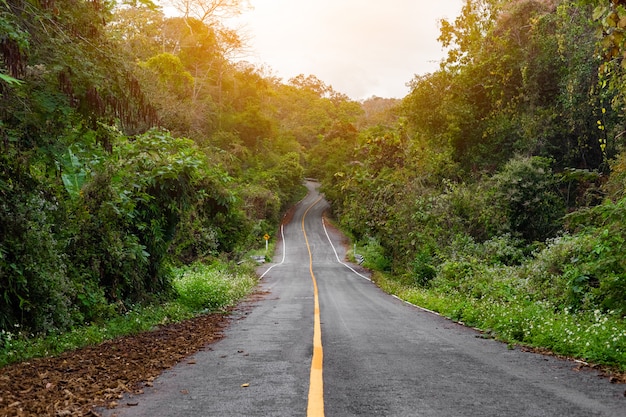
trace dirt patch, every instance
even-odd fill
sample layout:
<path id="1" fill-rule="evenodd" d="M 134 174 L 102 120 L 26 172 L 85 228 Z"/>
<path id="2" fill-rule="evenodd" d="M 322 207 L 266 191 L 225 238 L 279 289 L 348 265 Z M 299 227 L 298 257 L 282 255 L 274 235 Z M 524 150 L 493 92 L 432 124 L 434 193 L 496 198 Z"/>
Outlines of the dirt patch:
<path id="1" fill-rule="evenodd" d="M 281 222 L 281 226 L 285 226 L 289 224 L 292 221 L 298 205 L 294 205 L 285 213 Z"/>
<path id="2" fill-rule="evenodd" d="M 95 407 L 114 408 L 125 393 L 141 393 L 141 386 L 150 386 L 157 376 L 183 359 L 204 348 L 210 349 L 210 344 L 221 339 L 224 330 L 235 315 L 235 311 L 244 311 L 252 307 L 252 303 L 263 297 L 264 293 L 259 292 L 250 297 L 238 307 L 227 313 L 204 315 L 182 322 L 160 327 L 152 331 L 108 341 L 101 344 L 65 353 L 58 357 L 35 359 L 0 369 L 0 416 L 96 416 Z"/>

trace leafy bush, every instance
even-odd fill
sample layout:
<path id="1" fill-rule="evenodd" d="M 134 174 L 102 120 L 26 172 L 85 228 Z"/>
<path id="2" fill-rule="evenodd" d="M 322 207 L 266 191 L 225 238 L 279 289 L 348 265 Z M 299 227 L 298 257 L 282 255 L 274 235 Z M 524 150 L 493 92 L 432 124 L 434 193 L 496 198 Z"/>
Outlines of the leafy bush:
<path id="1" fill-rule="evenodd" d="M 412 272 L 414 277 L 414 281 L 417 285 L 422 286 L 427 286 L 431 280 L 435 278 L 437 273 L 434 263 L 434 258 L 428 249 L 423 249 L 415 255 L 415 259 L 412 265 Z"/>
<path id="2" fill-rule="evenodd" d="M 588 241 L 585 236 L 567 234 L 547 241 L 545 247 L 535 253 L 533 257 L 519 267 L 518 272 L 520 278 L 526 282 L 526 290 L 533 299 L 550 302 L 555 309 L 562 309 L 571 305 L 567 279 L 564 275 L 565 271 L 573 265 L 586 250 Z"/>
<path id="3" fill-rule="evenodd" d="M 390 269 L 391 264 L 390 260 L 386 257 L 384 249 L 376 238 L 369 238 L 367 242 L 362 246 L 362 250 L 364 258 L 364 266 L 378 271 L 386 271 Z"/>
<path id="4" fill-rule="evenodd" d="M 247 295 L 256 284 L 256 276 L 251 267 L 218 263 L 211 265 L 197 263 L 191 266 L 174 269 L 176 287 L 181 289 L 181 296 L 164 304 L 143 306 L 139 305 L 131 305 L 129 309 L 122 314 L 114 314 L 102 321 L 76 326 L 69 331 L 63 332 L 55 330 L 34 337 L 22 326 L 13 326 L 9 329 L 0 329 L 0 368 L 8 364 L 36 357 L 55 355 L 65 351 L 99 343 L 105 340 L 153 329 L 157 326 L 190 318 L 199 313 L 208 310 L 219 310 L 234 303 Z"/>
<path id="5" fill-rule="evenodd" d="M 270 221 L 278 221 L 280 217 L 281 200 L 276 191 L 269 188 L 260 186 L 260 185 L 251 184 L 241 190 L 241 194 L 244 201 L 244 209 L 250 218 L 259 219 L 266 219 Z"/>
<path id="6" fill-rule="evenodd" d="M 300 163 L 300 155 L 295 152 L 289 152 L 280 158 L 279 162 L 271 172 L 271 176 L 275 179 L 282 204 L 282 208 L 284 209 L 295 201 L 295 197 L 299 194 L 304 175 L 304 169 Z"/>
<path id="7" fill-rule="evenodd" d="M 483 241 L 493 236 L 492 224 L 506 222 L 506 213 L 498 209 L 489 195 L 485 193 L 480 182 L 472 184 L 457 183 L 444 179 L 442 192 L 434 198 L 436 202 L 433 207 L 436 221 L 442 224 L 442 232 L 449 236 L 456 236 L 463 234 L 471 237 L 477 241 Z"/>
<path id="8" fill-rule="evenodd" d="M 609 197 L 616 201 L 626 197 L 626 152 L 622 152 L 611 161 L 611 174 L 604 185 L 604 188 L 608 194 Z"/>
<path id="9" fill-rule="evenodd" d="M 445 261 L 440 267 L 437 277 L 432 281 L 432 285 L 445 291 L 452 291 L 461 293 L 473 298 L 482 298 L 490 285 L 486 271 L 486 267 L 476 259 L 469 259 L 462 261 Z"/>
<path id="10" fill-rule="evenodd" d="M 173 282 L 179 301 L 194 311 L 206 310 L 211 311 L 219 310 L 231 305 L 249 292 L 255 283 L 255 279 L 251 273 L 240 270 L 225 271 L 220 264 L 212 266 L 200 263 L 196 263 L 188 267 L 174 270 L 176 277 Z"/>
<path id="11" fill-rule="evenodd" d="M 569 308 L 556 308 L 552 299 L 539 299 L 537 294 L 529 293 L 522 266 L 487 268 L 468 262 L 450 262 L 443 265 L 437 278 L 427 288 L 403 285 L 398 280 L 378 273 L 373 278 L 383 289 L 417 305 L 436 311 L 447 317 L 484 330 L 485 337 L 493 337 L 504 341 L 546 348 L 556 353 L 580 358 L 595 363 L 611 365 L 626 371 L 626 325 L 621 314 L 615 311 L 589 310 L 576 310 Z M 554 242 L 554 249 L 545 249 L 549 252 L 570 252 L 563 247 L 571 247 L 572 240 Z M 545 261 L 553 255 L 544 253 L 540 257 Z M 555 292 L 565 288 L 561 285 Z"/>
<path id="12" fill-rule="evenodd" d="M 509 233 L 493 237 L 482 244 L 483 254 L 483 258 L 487 263 L 492 264 L 517 265 L 522 263 L 525 259 L 524 247 L 525 248 L 524 242 L 520 239 L 513 238 Z"/>
<path id="13" fill-rule="evenodd" d="M 175 260 L 182 263 L 187 264 L 200 260 L 216 257 L 219 253 L 220 243 L 218 237 L 218 231 L 216 227 L 211 224 L 210 220 L 194 211 L 187 214 L 181 221 L 177 230 L 176 236 L 171 247 L 170 252 Z"/>
<path id="14" fill-rule="evenodd" d="M 486 192 L 493 204 L 505 217 L 505 222 L 491 223 L 490 227 L 496 236 L 508 232 L 515 236 L 519 236 L 528 241 L 541 241 L 553 236 L 560 230 L 565 212 L 565 204 L 559 195 L 558 180 L 551 170 L 551 161 L 545 158 L 537 157 L 517 157 L 510 160 L 499 173 L 493 176 L 490 181 L 490 189 Z"/>
<path id="15" fill-rule="evenodd" d="M 72 262 L 75 280 L 81 283 L 83 287 L 90 288 L 92 283 L 102 287 L 108 300 L 112 302 L 135 302 L 143 297 L 145 288 L 143 284 L 148 274 L 149 253 L 132 229 L 133 214 L 128 199 L 128 193 L 116 189 L 115 180 L 110 169 L 96 174 L 91 181 L 85 184 L 72 212 L 73 223 L 67 234 L 69 239 L 68 254 Z"/>
<path id="16" fill-rule="evenodd" d="M 28 176 L 24 178 L 15 177 L 5 183 L 10 184 L 9 193 L 5 193 L 0 200 L 0 300 L 0 329 L 12 329 L 15 325 L 37 334 L 55 329 L 66 330 L 71 326 L 74 312 L 72 305 L 73 288 L 67 274 L 67 262 L 63 249 L 63 242 L 59 241 L 55 228 L 56 221 L 62 216 L 59 212 L 59 202 L 51 195 L 35 189 L 39 185 L 32 177 Z M 7 167 L 0 166 L 0 176 Z"/>

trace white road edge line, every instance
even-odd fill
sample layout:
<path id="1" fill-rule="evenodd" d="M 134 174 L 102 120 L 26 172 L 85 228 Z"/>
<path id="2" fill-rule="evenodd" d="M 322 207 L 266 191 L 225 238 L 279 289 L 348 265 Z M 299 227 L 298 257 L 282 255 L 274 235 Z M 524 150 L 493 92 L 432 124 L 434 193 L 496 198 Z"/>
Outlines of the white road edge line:
<path id="1" fill-rule="evenodd" d="M 324 218 L 322 218 L 322 223 L 325 233 L 330 244 L 335 254 L 337 261 L 341 264 L 345 266 L 357 275 L 371 282 L 371 279 L 361 274 L 355 270 L 347 264 L 341 261 L 335 248 L 331 240 L 326 228 Z M 400 301 L 411 306 L 426 312 L 439 316 L 441 316 L 441 314 L 431 310 L 412 303 L 402 299 L 394 294 L 390 294 L 395 298 Z"/>
<path id="2" fill-rule="evenodd" d="M 322 223 L 325 233 L 330 244 L 335 254 L 337 261 L 349 269 L 357 275 L 362 278 L 367 280 L 371 282 L 371 279 L 361 274 L 355 270 L 349 265 L 341 261 L 335 248 L 331 240 L 326 227 L 325 224 L 324 218 L 322 218 Z"/>
<path id="3" fill-rule="evenodd" d="M 263 279 L 264 276 L 268 273 L 276 266 L 284 264 L 286 255 L 286 241 L 284 235 L 284 225 L 281 225 L 281 235 L 283 248 L 282 249 L 283 252 L 282 257 L 282 261 L 278 264 L 273 265 L 269 268 L 261 275 L 259 279 Z"/>
<path id="4" fill-rule="evenodd" d="M 286 249 L 286 243 L 284 235 L 284 224 L 281 224 L 281 234 L 283 245 L 283 252 L 282 261 L 278 264 L 273 265 L 264 272 L 259 278 L 259 280 L 264 278 L 263 277 L 272 269 L 276 266 L 282 265 L 285 261 Z M 297 203 L 296 203 L 294 207 L 302 203 L 306 198 L 306 196 L 305 196 Z M 283 216 L 283 220 L 286 217 L 287 213 Z"/>
<path id="5" fill-rule="evenodd" d="M 404 303 L 421 310 L 441 317 L 448 318 L 443 316 L 439 313 L 435 311 L 425 308 L 402 299 L 396 295 L 391 293 L 392 297 L 393 297 Z"/>

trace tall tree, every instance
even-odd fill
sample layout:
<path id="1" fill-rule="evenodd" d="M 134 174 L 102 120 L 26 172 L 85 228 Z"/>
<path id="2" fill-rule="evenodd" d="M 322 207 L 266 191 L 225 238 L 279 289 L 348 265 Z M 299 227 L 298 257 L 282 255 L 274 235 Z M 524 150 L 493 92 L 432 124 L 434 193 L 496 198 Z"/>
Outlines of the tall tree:
<path id="1" fill-rule="evenodd" d="M 195 18 L 206 24 L 215 23 L 217 20 L 238 15 L 249 6 L 248 0 L 162 0 L 165 7 L 169 6 L 173 8 L 185 18 Z"/>

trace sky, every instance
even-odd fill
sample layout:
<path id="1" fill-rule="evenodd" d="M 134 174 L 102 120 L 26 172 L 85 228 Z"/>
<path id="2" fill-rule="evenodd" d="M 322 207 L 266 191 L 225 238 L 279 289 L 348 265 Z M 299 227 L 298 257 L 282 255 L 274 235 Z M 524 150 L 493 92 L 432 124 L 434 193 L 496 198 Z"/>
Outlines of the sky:
<path id="1" fill-rule="evenodd" d="M 464 0 L 250 0 L 251 7 L 229 25 L 238 27 L 247 39 L 248 47 L 243 59 L 255 64 L 267 67 L 271 74 L 286 80 L 300 74 L 314 75 L 336 91 L 348 95 L 351 99 L 360 100 L 375 96 L 387 98 L 402 98 L 410 92 L 406 84 L 417 76 L 436 71 L 445 52 L 437 40 L 439 33 L 439 20 L 443 18 L 454 20 L 459 14 Z"/>

